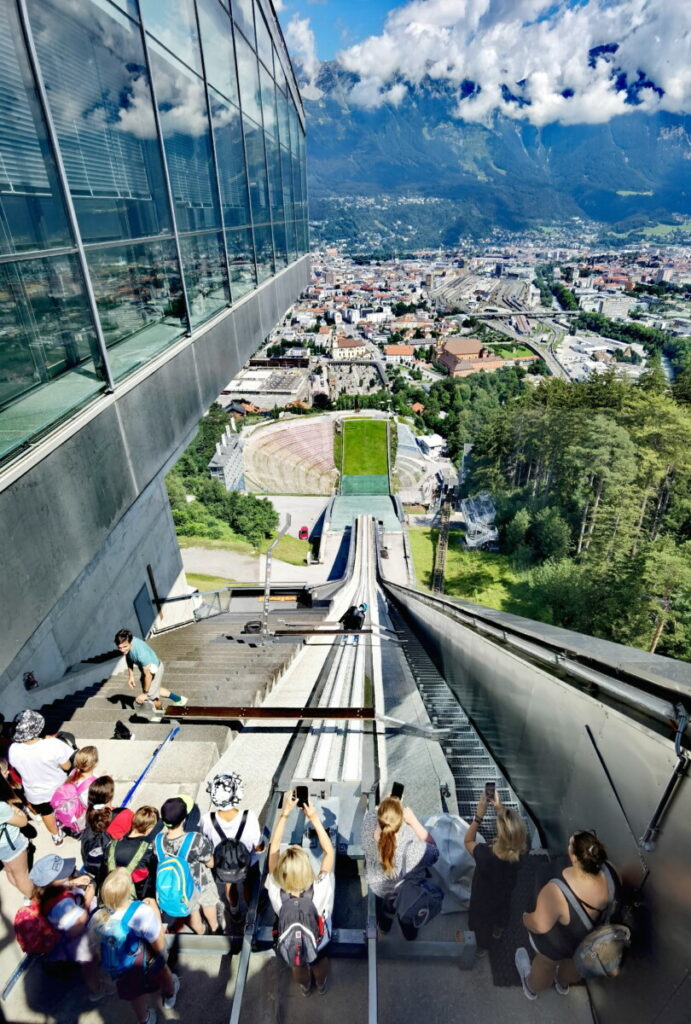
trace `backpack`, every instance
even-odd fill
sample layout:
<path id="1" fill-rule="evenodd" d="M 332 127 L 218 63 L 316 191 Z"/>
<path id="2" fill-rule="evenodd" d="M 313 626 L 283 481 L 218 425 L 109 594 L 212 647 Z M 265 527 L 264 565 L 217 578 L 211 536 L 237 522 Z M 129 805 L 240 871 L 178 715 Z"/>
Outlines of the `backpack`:
<path id="1" fill-rule="evenodd" d="M 61 938 L 59 930 L 55 928 L 42 911 L 38 901 L 32 901 L 29 905 L 20 907 L 14 918 L 14 926 L 16 939 L 23 952 L 27 954 L 42 955 L 50 953 L 56 948 Z M 73 895 L 66 890 L 49 903 L 48 910 L 62 900 Z"/>
<path id="2" fill-rule="evenodd" d="M 214 872 L 222 882 L 237 883 L 243 881 L 246 877 L 251 861 L 251 854 L 241 839 L 247 819 L 248 811 L 244 809 L 238 831 L 234 837 L 227 837 L 218 823 L 215 812 L 211 812 L 210 819 L 221 840 L 214 850 Z"/>
<path id="3" fill-rule="evenodd" d="M 609 865 L 605 865 L 608 890 L 608 905 L 602 912 L 599 918 L 603 923 L 593 928 L 594 922 L 585 911 L 577 897 L 566 883 L 560 878 L 551 879 L 564 895 L 571 908 L 575 911 L 581 922 L 588 930 L 575 951 L 572 958 L 577 971 L 585 978 L 615 976 L 620 972 L 625 949 L 631 944 L 631 930 L 625 925 L 612 923 L 611 918 L 616 901 L 616 890 L 615 881 Z"/>
<path id="4" fill-rule="evenodd" d="M 89 787 L 96 777 L 92 775 L 78 784 L 68 780 L 58 787 L 51 798 L 50 803 L 54 811 L 58 823 L 62 828 L 75 835 L 79 835 L 84 830 L 86 818 L 86 808 L 80 798 L 82 792 Z"/>
<path id="5" fill-rule="evenodd" d="M 134 855 L 126 865 L 124 865 L 132 880 L 132 893 L 134 890 L 135 880 L 133 876 L 140 862 L 146 853 L 149 847 L 149 842 L 143 838 L 135 851 Z M 106 860 L 106 873 L 109 873 L 116 868 L 116 854 L 117 846 L 119 841 L 114 841 L 109 844 Z M 137 879 L 138 882 L 144 879 Z"/>
<path id="6" fill-rule="evenodd" d="M 163 837 L 160 832 L 155 839 L 155 848 L 158 860 L 156 884 L 156 899 L 162 912 L 176 918 L 187 917 L 190 912 L 189 903 L 195 891 L 196 887 L 187 858 L 196 833 L 186 833 L 177 855 L 166 853 L 163 846 Z"/>
<path id="7" fill-rule="evenodd" d="M 291 967 L 307 966 L 317 960 L 319 943 L 325 933 L 325 921 L 318 913 L 313 900 L 313 885 L 307 890 L 298 896 L 293 896 L 283 890 L 280 891 L 281 906 L 274 932 L 274 942 L 276 953 Z"/>
<path id="8" fill-rule="evenodd" d="M 106 832 L 94 833 L 88 824 L 82 836 L 81 851 L 85 872 L 96 878 L 102 872 L 105 861 L 105 854 L 111 842 L 111 838 Z"/>
<path id="9" fill-rule="evenodd" d="M 417 928 L 423 927 L 441 912 L 444 895 L 442 889 L 431 880 L 431 875 L 425 867 L 420 865 L 405 875 L 397 885 L 394 900 L 396 913 L 401 923 Z"/>
<path id="10" fill-rule="evenodd" d="M 100 941 L 101 963 L 102 968 L 112 977 L 117 977 L 132 967 L 136 964 L 142 947 L 142 941 L 136 934 L 129 929 L 129 924 L 136 910 L 144 904 L 136 901 L 130 904 L 122 918 L 111 917 L 107 920 L 98 924 L 96 928 Z"/>

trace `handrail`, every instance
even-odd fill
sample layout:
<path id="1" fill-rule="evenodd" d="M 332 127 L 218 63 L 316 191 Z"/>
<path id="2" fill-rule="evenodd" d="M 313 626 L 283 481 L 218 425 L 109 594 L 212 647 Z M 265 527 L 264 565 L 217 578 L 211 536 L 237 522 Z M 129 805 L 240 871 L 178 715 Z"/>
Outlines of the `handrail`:
<path id="1" fill-rule="evenodd" d="M 493 641 L 504 643 L 531 657 L 551 665 L 553 669 L 579 679 L 631 707 L 671 726 L 677 722 L 675 702 L 680 693 L 691 699 L 691 668 L 684 663 L 621 645 L 458 600 L 423 592 L 388 581 L 381 575 L 381 583 L 392 596 L 405 595 L 434 608 Z M 689 683 L 680 681 L 684 676 L 688 677 Z M 634 682 L 626 682 L 620 675 Z"/>

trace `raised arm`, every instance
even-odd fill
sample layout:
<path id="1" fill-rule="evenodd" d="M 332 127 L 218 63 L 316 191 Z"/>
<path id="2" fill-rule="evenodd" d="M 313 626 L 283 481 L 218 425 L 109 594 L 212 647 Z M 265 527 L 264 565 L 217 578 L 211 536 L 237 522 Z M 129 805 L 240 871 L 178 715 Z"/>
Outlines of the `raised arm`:
<path id="1" fill-rule="evenodd" d="M 433 842 L 433 839 L 427 830 L 418 820 L 412 808 L 404 805 L 403 812 L 403 819 L 414 831 L 418 839 L 425 842 Z"/>
<path id="2" fill-rule="evenodd" d="M 472 856 L 477 843 L 476 838 L 478 829 L 481 824 L 487 809 L 487 799 L 483 791 L 483 793 L 478 802 L 475 816 L 468 829 L 464 841 L 464 846 Z"/>
<path id="3" fill-rule="evenodd" d="M 274 871 L 280 854 L 280 848 L 283 836 L 286 821 L 297 804 L 297 800 L 293 791 L 284 793 L 283 805 L 277 817 L 271 837 L 269 849 L 268 864 L 268 869 L 271 874 Z"/>
<path id="4" fill-rule="evenodd" d="M 335 852 L 331 841 L 315 808 L 308 802 L 303 807 L 303 812 L 315 829 L 323 854 L 321 865 L 321 871 L 326 874 L 332 872 L 335 866 Z"/>

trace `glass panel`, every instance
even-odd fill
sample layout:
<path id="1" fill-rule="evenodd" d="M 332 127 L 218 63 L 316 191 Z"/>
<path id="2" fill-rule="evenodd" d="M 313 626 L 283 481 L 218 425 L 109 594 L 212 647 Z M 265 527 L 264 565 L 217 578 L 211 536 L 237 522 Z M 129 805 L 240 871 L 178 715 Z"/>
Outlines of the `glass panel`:
<path id="1" fill-rule="evenodd" d="M 194 70 L 201 73 L 201 60 L 194 5 L 194 0 L 140 0 L 142 20 L 146 30 L 176 56 Z"/>
<path id="2" fill-rule="evenodd" d="M 258 55 L 268 69 L 272 71 L 272 43 L 270 34 L 261 10 L 257 7 L 255 10 L 255 21 Z"/>
<path id="3" fill-rule="evenodd" d="M 89 0 L 44 0 L 39 4 L 31 4 L 29 12 L 52 113 L 82 236 L 87 243 L 170 233 L 172 228 L 148 81 L 139 31 L 131 21 L 109 5 L 107 11 Z"/>
<path id="4" fill-rule="evenodd" d="M 278 90 L 277 97 L 279 128 L 279 133 L 281 144 L 290 150 L 290 140 L 288 99 Z"/>
<path id="5" fill-rule="evenodd" d="M 151 49 L 151 65 L 165 149 L 176 220 L 179 231 L 193 231 L 205 228 L 221 228 L 220 208 L 216 187 L 205 93 L 202 81 L 169 55 L 163 56 Z"/>
<path id="6" fill-rule="evenodd" d="M 263 134 L 260 128 L 244 117 L 243 119 L 249 176 L 249 187 L 253 220 L 258 274 L 260 281 L 273 272 L 272 249 L 270 225 L 270 214 Z"/>
<path id="7" fill-rule="evenodd" d="M 104 249 L 91 249 L 86 253 L 103 332 L 108 346 L 115 346 L 108 355 L 114 379 L 119 379 L 143 364 L 182 335 L 187 328 L 180 274 L 174 243 L 171 239 L 153 242 L 115 246 Z"/>
<path id="8" fill-rule="evenodd" d="M 103 372 L 77 258 L 69 255 L 0 264 L 0 459 L 90 399 L 103 389 Z"/>
<path id="9" fill-rule="evenodd" d="M 252 5 L 252 0 L 230 0 L 233 17 L 235 21 L 250 42 L 253 47 L 255 43 L 254 24 Z"/>
<path id="10" fill-rule="evenodd" d="M 206 232 L 193 235 L 181 235 L 179 240 L 189 304 L 192 328 L 213 316 L 229 302 L 230 297 L 228 285 L 222 234 Z"/>
<path id="11" fill-rule="evenodd" d="M 277 268 L 287 266 L 287 260 L 285 226 L 279 147 L 276 141 L 266 134 L 265 139 L 268 173 L 271 214 L 273 229 L 276 262 Z"/>
<path id="12" fill-rule="evenodd" d="M 246 173 L 241 123 L 239 110 L 224 101 L 213 90 L 209 89 L 209 95 L 220 183 L 224 225 L 228 227 L 245 226 L 251 224 L 247 177 Z"/>
<path id="13" fill-rule="evenodd" d="M 254 262 L 252 234 L 250 228 L 241 228 L 233 230 L 226 231 L 226 241 L 231 277 L 231 289 L 234 302 L 253 289 L 256 285 L 256 278 Z"/>
<path id="14" fill-rule="evenodd" d="M 207 81 L 234 104 L 239 104 L 231 23 L 227 14 L 216 0 L 198 0 L 198 9 L 201 31 L 205 70 Z"/>
<path id="15" fill-rule="evenodd" d="M 276 92 L 274 82 L 262 65 L 260 65 L 260 73 L 262 104 L 265 131 L 269 132 L 273 135 L 277 135 L 278 125 L 278 117 L 276 103 Z"/>
<path id="16" fill-rule="evenodd" d="M 280 147 L 282 173 L 283 195 L 287 234 L 286 241 L 289 261 L 297 257 L 294 216 L 291 161 L 289 153 L 282 147 Z"/>
<path id="17" fill-rule="evenodd" d="M 62 195 L 36 94 L 17 16 L 15 4 L 3 0 L 0 4 L 0 153 L 0 252 L 9 253 L 30 249 L 45 249 L 57 246 L 73 246 Z"/>
<path id="18" fill-rule="evenodd" d="M 261 110 L 259 86 L 258 67 L 256 57 L 240 34 L 236 34 L 236 47 L 241 103 L 243 113 L 252 117 L 255 122 L 261 123 Z"/>

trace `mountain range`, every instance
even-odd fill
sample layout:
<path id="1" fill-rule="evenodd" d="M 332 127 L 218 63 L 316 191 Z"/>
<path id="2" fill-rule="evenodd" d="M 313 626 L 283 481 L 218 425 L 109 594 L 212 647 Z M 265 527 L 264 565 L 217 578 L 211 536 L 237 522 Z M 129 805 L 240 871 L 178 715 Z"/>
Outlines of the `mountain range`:
<path id="1" fill-rule="evenodd" d="M 351 104 L 348 92 L 357 79 L 333 62 L 326 62 L 308 94 L 319 98 L 305 98 L 308 132 L 310 215 L 324 241 L 379 232 L 382 241 L 397 235 L 417 244 L 455 244 L 461 236 L 487 236 L 495 229 L 517 231 L 566 222 L 578 218 L 602 223 L 604 232 L 616 232 L 623 236 L 649 225 L 678 223 L 691 215 L 691 117 L 666 113 L 648 114 L 636 111 L 601 124 L 562 125 L 557 122 L 541 128 L 497 114 L 490 125 L 461 121 L 451 113 L 458 101 L 458 88 L 428 78 L 408 90 L 402 103 L 369 110 Z"/>

